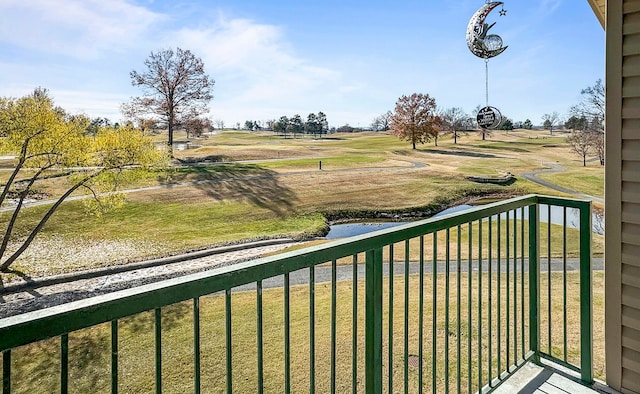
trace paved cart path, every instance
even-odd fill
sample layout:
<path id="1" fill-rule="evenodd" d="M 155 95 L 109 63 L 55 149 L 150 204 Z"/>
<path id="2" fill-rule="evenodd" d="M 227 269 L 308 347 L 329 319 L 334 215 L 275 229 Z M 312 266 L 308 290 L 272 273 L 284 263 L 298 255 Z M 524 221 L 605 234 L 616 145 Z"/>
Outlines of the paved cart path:
<path id="1" fill-rule="evenodd" d="M 583 199 L 591 200 L 599 203 L 604 204 L 604 199 L 575 191 L 541 179 L 536 176 L 540 174 L 547 173 L 565 172 L 567 170 L 565 168 L 559 165 L 552 163 L 545 163 L 550 168 L 523 173 L 520 175 L 524 178 L 528 180 L 551 189 Z"/>

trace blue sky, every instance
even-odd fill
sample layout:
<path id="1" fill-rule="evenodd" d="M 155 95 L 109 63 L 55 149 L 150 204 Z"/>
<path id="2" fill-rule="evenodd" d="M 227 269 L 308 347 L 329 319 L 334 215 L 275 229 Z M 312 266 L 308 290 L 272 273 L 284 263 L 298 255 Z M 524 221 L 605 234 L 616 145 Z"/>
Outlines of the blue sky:
<path id="1" fill-rule="evenodd" d="M 120 120 L 119 105 L 140 92 L 130 84 L 130 70 L 143 71 L 143 62 L 152 50 L 179 47 L 190 50 L 205 61 L 205 71 L 216 81 L 209 116 L 230 125 L 247 120 L 262 120 L 321 111 L 326 112 L 330 125 L 368 126 L 374 117 L 393 108 L 401 94 L 429 93 L 441 108 L 460 107 L 469 112 L 485 101 L 484 61 L 471 54 L 466 45 L 465 34 L 469 19 L 485 0 L 371 0 L 367 1 L 241 0 L 0 0 L 0 96 L 23 96 L 38 86 L 48 88 L 58 104 L 70 111 Z M 538 125 L 543 114 L 556 111 L 563 115 L 580 99 L 580 91 L 604 76 L 604 33 L 586 0 L 514 0 L 505 2 L 506 16 L 500 17 L 496 9 L 487 20 L 497 22 L 490 33 L 499 34 L 509 49 L 489 62 L 490 84 L 489 104 L 499 108 L 503 114 L 517 121 L 529 118 Z"/>

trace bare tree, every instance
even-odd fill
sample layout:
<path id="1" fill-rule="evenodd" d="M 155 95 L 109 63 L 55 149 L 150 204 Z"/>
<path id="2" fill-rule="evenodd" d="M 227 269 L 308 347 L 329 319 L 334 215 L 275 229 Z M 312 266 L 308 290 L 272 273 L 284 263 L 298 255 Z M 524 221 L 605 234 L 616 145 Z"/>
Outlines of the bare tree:
<path id="1" fill-rule="evenodd" d="M 557 124 L 558 124 L 560 118 L 558 113 L 554 112 L 550 114 L 544 114 L 542 117 L 544 127 L 549 129 L 550 130 L 550 134 L 553 134 L 553 127 Z"/>
<path id="2" fill-rule="evenodd" d="M 454 107 L 443 110 L 440 115 L 442 119 L 444 127 L 451 131 L 454 137 L 454 144 L 457 144 L 458 131 L 462 130 L 466 125 L 468 121 L 469 116 L 465 113 L 463 109 L 459 107 Z"/>
<path id="3" fill-rule="evenodd" d="M 571 108 L 570 112 L 576 117 L 586 119 L 584 126 L 585 130 L 593 133 L 593 140 L 594 148 L 602 165 L 604 165 L 604 135 L 605 131 L 604 127 L 605 105 L 605 88 L 601 79 L 599 79 L 591 86 L 586 88 L 581 91 L 581 101 L 575 106 Z"/>
<path id="4" fill-rule="evenodd" d="M 390 129 L 390 126 L 391 118 L 393 114 L 391 111 L 387 111 L 387 112 L 375 118 L 374 119 L 371 125 L 372 129 L 376 131 L 386 131 Z"/>
<path id="5" fill-rule="evenodd" d="M 168 147 L 172 153 L 173 135 L 175 125 L 180 123 L 184 124 L 188 119 L 197 117 L 206 111 L 206 106 L 213 97 L 212 92 L 214 81 L 204 71 L 204 65 L 202 60 L 189 51 L 178 48 L 175 52 L 171 49 L 162 50 L 151 53 L 145 61 L 146 70 L 142 73 L 131 71 L 130 75 L 133 86 L 140 86 L 143 90 L 143 96 L 132 98 L 131 105 L 140 112 L 155 116 L 166 124 L 168 131 Z"/>
<path id="6" fill-rule="evenodd" d="M 225 122 L 223 120 L 219 119 L 216 119 L 213 121 L 216 127 L 217 128 L 221 130 L 224 129 L 225 125 Z"/>
<path id="7" fill-rule="evenodd" d="M 436 104 L 435 99 L 426 94 L 421 94 L 413 93 L 413 95 L 400 97 L 396 103 L 395 110 L 391 118 L 391 130 L 400 140 L 407 140 L 411 142 L 413 149 L 416 149 L 416 143 L 424 143 L 429 141 L 433 138 L 437 138 L 442 121 L 436 113 Z"/>
<path id="8" fill-rule="evenodd" d="M 583 158 L 583 166 L 586 166 L 586 157 L 591 151 L 593 147 L 593 138 L 592 133 L 583 131 L 573 131 L 567 140 L 571 147 L 574 152 L 579 155 Z"/>

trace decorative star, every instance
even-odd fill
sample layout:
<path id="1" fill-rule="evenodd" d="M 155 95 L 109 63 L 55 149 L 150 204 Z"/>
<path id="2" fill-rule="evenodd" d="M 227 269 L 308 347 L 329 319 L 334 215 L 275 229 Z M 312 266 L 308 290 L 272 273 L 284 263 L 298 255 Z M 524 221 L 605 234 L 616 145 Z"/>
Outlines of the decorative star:
<path id="1" fill-rule="evenodd" d="M 502 16 L 506 16 L 507 12 L 507 10 L 503 9 L 502 8 L 499 12 L 499 15 Z"/>

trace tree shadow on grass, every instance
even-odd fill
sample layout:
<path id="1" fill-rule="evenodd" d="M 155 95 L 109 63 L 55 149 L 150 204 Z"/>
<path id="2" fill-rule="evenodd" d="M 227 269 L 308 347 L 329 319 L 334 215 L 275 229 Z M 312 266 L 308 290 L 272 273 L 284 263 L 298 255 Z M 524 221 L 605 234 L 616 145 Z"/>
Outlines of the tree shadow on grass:
<path id="1" fill-rule="evenodd" d="M 499 158 L 501 157 L 491 154 L 487 154 L 474 152 L 458 151 L 447 150 L 433 149 L 416 149 L 416 152 L 430 154 L 435 154 L 451 156 L 476 157 L 474 158 Z M 394 154 L 406 155 L 408 153 L 405 151 L 395 151 Z"/>
<path id="2" fill-rule="evenodd" d="M 276 172 L 256 165 L 240 164 L 225 164 L 227 165 L 196 166 L 184 167 L 176 170 L 171 177 L 171 183 L 193 182 L 194 186 L 203 191 L 210 197 L 217 200 L 235 200 L 246 201 L 258 207 L 270 210 L 280 217 L 284 217 L 292 208 L 297 199 L 295 193 L 280 182 Z"/>

